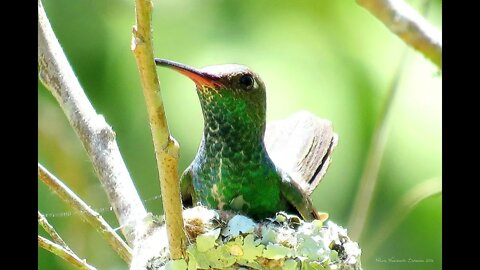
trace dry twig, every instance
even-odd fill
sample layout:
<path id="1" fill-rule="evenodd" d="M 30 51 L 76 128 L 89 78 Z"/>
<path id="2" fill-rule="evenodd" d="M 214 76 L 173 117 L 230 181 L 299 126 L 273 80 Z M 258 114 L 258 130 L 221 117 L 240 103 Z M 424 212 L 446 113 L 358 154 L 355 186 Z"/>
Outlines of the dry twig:
<path id="1" fill-rule="evenodd" d="M 38 58 L 41 80 L 57 100 L 86 150 L 104 190 L 115 213 L 124 234 L 128 242 L 132 243 L 137 235 L 142 234 L 144 229 L 141 221 L 147 214 L 138 194 L 120 153 L 115 138 L 115 134 L 111 128 L 106 122 L 103 116 L 97 114 L 86 96 L 67 59 L 53 31 L 40 1 L 38 1 Z"/>
<path id="2" fill-rule="evenodd" d="M 54 192 L 73 209 L 80 214 L 82 218 L 96 229 L 113 249 L 119 254 L 121 258 L 129 264 L 132 258 L 132 252 L 130 248 L 115 232 L 102 217 L 102 216 L 93 210 L 61 181 L 45 169 L 42 165 L 38 164 L 38 175 L 41 180 Z"/>
<path id="3" fill-rule="evenodd" d="M 92 270 L 96 270 L 96 268 L 88 264 L 85 260 L 81 260 L 78 256 L 69 250 L 66 249 L 60 245 L 52 242 L 49 240 L 40 236 L 38 236 L 38 245 L 43 248 L 65 260 L 72 264 L 80 269 Z"/>
<path id="4" fill-rule="evenodd" d="M 441 69 L 442 67 L 442 33 L 420 14 L 403 0 L 356 0 L 359 4 L 368 10 L 388 27 L 394 33 L 410 46 L 422 53 Z"/>
<path id="5" fill-rule="evenodd" d="M 182 205 L 180 193 L 180 186 L 178 174 L 178 156 L 179 146 L 169 132 L 160 90 L 160 85 L 157 78 L 156 67 L 154 60 L 151 31 L 151 20 L 153 4 L 151 0 L 136 0 L 136 24 L 133 29 L 132 48 L 137 64 L 139 71 L 149 118 L 159 174 L 163 206 L 164 210 L 168 236 L 170 255 L 172 259 L 179 259 L 185 257 L 185 237 L 183 229 Z"/>

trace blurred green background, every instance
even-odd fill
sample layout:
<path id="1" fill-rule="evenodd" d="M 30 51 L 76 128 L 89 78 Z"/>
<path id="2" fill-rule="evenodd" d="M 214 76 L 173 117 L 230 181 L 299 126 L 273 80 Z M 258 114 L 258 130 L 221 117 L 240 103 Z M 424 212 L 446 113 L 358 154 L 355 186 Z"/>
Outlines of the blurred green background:
<path id="1" fill-rule="evenodd" d="M 153 30 L 156 56 L 173 60 L 197 67 L 223 63 L 240 63 L 249 66 L 261 75 L 267 87 L 267 120 L 282 119 L 299 110 L 308 110 L 323 118 L 331 120 L 339 137 L 339 144 L 333 155 L 333 162 L 323 181 L 313 195 L 314 203 L 320 210 L 328 212 L 334 222 L 347 228 L 372 138 L 388 89 L 404 51 L 408 51 L 405 67 L 388 122 L 388 137 L 378 177 L 377 187 L 362 237 L 357 240 L 363 250 L 363 269 L 441 269 L 441 195 L 421 201 L 389 235 L 378 235 L 386 220 L 398 214 L 394 207 L 416 186 L 432 178 L 441 181 L 441 130 L 442 78 L 437 68 L 422 56 L 409 48 L 372 15 L 353 1 L 305 0 L 301 1 L 255 0 L 232 1 L 220 0 L 154 0 Z M 134 23 L 134 1 L 77 1 L 43 0 L 44 6 L 53 28 L 77 76 L 98 113 L 103 114 L 116 133 L 120 149 L 146 207 L 155 214 L 161 214 L 161 202 L 152 142 L 136 64 L 130 49 L 132 27 Z M 100 210 L 113 227 L 118 227 L 113 212 L 101 210 L 108 207 L 108 202 L 81 145 L 55 100 L 39 81 L 38 98 L 38 160 L 60 178 L 90 205 Z M 193 82 L 176 73 L 165 69 L 158 69 L 167 116 L 171 132 L 181 145 L 180 172 L 192 161 L 201 138 L 203 121 Z M 75 252 L 98 269 L 127 269 L 127 267 L 94 230 L 77 216 L 59 214 L 71 210 L 39 181 L 38 190 L 40 211 L 50 214 L 48 218 Z M 39 248 L 38 269 L 75 269 L 69 264 Z M 434 0 L 427 17 L 437 27 L 441 27 L 441 0 Z M 410 4 L 418 8 L 424 1 L 410 0 Z M 373 239 L 378 237 L 384 238 L 376 248 Z M 423 263 L 413 263 L 408 259 L 431 260 Z"/>

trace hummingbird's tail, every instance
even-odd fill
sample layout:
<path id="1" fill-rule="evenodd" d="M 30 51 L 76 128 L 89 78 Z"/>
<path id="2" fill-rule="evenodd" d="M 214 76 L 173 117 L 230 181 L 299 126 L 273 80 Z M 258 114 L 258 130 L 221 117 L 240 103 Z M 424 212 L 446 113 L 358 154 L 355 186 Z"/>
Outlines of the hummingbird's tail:
<path id="1" fill-rule="evenodd" d="M 264 142 L 268 153 L 275 165 L 290 175 L 302 190 L 308 195 L 312 193 L 322 179 L 330 164 L 331 160 L 331 155 L 338 142 L 338 135 L 334 133 L 332 125 L 330 121 L 319 118 L 307 111 L 302 111 L 294 114 L 287 119 L 268 123 L 265 132 Z"/>

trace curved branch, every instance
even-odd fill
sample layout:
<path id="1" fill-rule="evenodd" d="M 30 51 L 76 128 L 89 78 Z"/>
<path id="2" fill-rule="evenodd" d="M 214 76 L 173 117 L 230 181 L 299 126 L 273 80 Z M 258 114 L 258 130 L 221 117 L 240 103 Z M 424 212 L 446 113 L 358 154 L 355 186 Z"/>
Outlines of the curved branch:
<path id="1" fill-rule="evenodd" d="M 429 59 L 441 69 L 442 67 L 442 32 L 436 28 L 420 14 L 410 6 L 402 0 L 357 0 L 358 4 L 367 9 L 381 21 L 394 33 L 402 39 L 406 43 L 420 52 Z"/>
<path id="2" fill-rule="evenodd" d="M 350 235 L 355 239 L 360 239 L 363 232 L 372 203 L 374 194 L 378 181 L 378 175 L 388 137 L 389 123 L 389 119 L 392 109 L 392 105 L 397 95 L 398 88 L 409 51 L 405 49 L 396 70 L 388 90 L 387 96 L 382 108 L 379 119 L 377 120 L 376 124 L 366 158 L 366 162 L 360 179 L 359 186 L 350 216 L 349 227 Z"/>
<path id="3" fill-rule="evenodd" d="M 98 177 L 108 197 L 110 203 L 122 228 L 123 233 L 130 244 L 142 228 L 135 224 L 144 218 L 147 214 L 123 160 L 117 145 L 114 132 L 106 122 L 103 116 L 97 114 L 87 98 L 68 61 L 53 31 L 40 1 L 38 1 L 38 58 L 41 80 L 57 100 L 86 150 Z"/>
<path id="4" fill-rule="evenodd" d="M 43 214 L 39 211 L 38 212 L 38 224 L 42 226 L 44 229 L 51 237 L 54 241 L 54 242 L 58 244 L 64 248 L 68 251 L 72 251 L 56 231 L 53 227 L 54 226 L 50 225 L 48 221 Z"/>
<path id="5" fill-rule="evenodd" d="M 92 270 L 96 270 L 96 268 L 90 265 L 83 260 L 82 260 L 75 254 L 69 250 L 67 250 L 63 247 L 47 239 L 40 236 L 38 236 L 38 245 L 48 251 L 56 255 L 70 263 L 80 269 Z"/>
<path id="6" fill-rule="evenodd" d="M 389 212 L 388 217 L 384 219 L 384 221 L 380 222 L 381 226 L 376 231 L 374 236 L 369 237 L 368 246 L 364 248 L 365 252 L 363 259 L 367 260 L 374 255 L 379 247 L 414 209 L 418 204 L 431 197 L 442 194 L 442 183 L 440 178 L 435 178 L 421 182 L 418 184 L 402 196 L 401 200 L 399 200 L 393 210 Z"/>
<path id="7" fill-rule="evenodd" d="M 132 48 L 137 64 L 139 71 L 149 118 L 159 174 L 161 188 L 162 200 L 167 228 L 168 238 L 170 253 L 172 259 L 179 259 L 185 257 L 185 235 L 183 230 L 184 226 L 182 214 L 182 205 L 180 193 L 180 186 L 178 174 L 178 155 L 179 147 L 177 143 L 170 134 L 168 127 L 161 95 L 159 82 L 157 78 L 156 66 L 154 62 L 154 58 L 151 31 L 151 21 L 153 4 L 151 0 L 136 0 L 136 24 L 133 29 Z"/>
<path id="8" fill-rule="evenodd" d="M 93 210 L 61 181 L 53 175 L 40 164 L 38 164 L 38 177 L 54 192 L 65 202 L 72 208 L 79 213 L 82 218 L 96 229 L 113 249 L 117 252 L 124 261 L 130 264 L 132 257 L 132 251 L 126 244 L 115 232 L 103 218 L 102 216 Z M 52 238 L 56 239 L 52 234 Z"/>

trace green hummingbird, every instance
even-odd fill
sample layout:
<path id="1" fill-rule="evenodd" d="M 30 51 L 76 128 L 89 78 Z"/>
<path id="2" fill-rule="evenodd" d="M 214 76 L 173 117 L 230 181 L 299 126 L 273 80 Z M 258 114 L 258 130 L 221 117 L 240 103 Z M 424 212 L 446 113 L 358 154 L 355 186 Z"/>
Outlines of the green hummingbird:
<path id="1" fill-rule="evenodd" d="M 156 65 L 172 68 L 193 80 L 196 85 L 196 90 L 199 98 L 204 119 L 204 128 L 202 140 L 194 160 L 181 176 L 181 192 L 184 205 L 199 203 L 209 208 L 238 211 L 258 220 L 274 216 L 279 210 L 301 215 L 305 220 L 326 219 L 326 215 L 315 210 L 309 195 L 318 183 L 319 179 L 312 181 L 292 178 L 291 174 L 280 168 L 273 162 L 268 153 L 264 141 L 266 126 L 266 89 L 263 81 L 258 75 L 246 66 L 234 64 L 215 65 L 197 69 L 172 61 L 155 58 Z M 328 166 L 330 154 L 336 144 L 336 135 L 328 137 L 326 146 L 320 156 L 320 165 L 316 173 L 321 172 L 320 178 Z"/>

